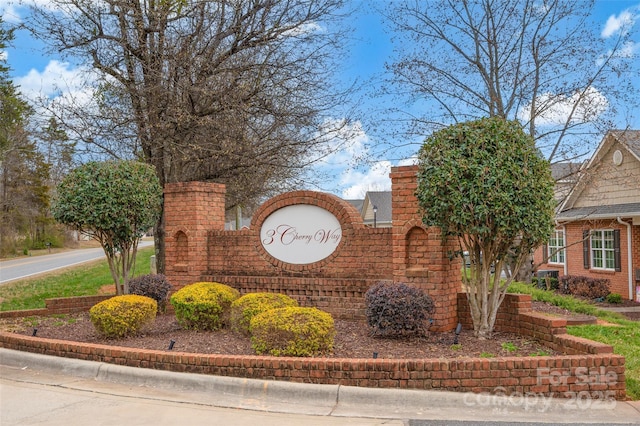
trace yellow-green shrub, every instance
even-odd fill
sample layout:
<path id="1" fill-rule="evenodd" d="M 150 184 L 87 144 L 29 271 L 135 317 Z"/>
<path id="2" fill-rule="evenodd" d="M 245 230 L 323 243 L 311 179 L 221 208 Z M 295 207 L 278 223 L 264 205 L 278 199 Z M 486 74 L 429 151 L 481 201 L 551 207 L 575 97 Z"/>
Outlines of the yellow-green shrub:
<path id="1" fill-rule="evenodd" d="M 157 313 L 157 302 L 153 299 L 145 296 L 135 295 L 122 295 L 108 299 L 93 306 L 89 312 L 91 321 L 98 332 L 108 338 L 119 338 L 138 333 L 144 326 L 154 321 Z"/>
<path id="2" fill-rule="evenodd" d="M 174 309 L 178 323 L 184 328 L 198 330 L 216 330 L 220 328 L 228 322 L 228 313 L 231 303 L 239 298 L 240 294 L 236 289 L 224 284 L 212 282 L 200 282 L 188 285 L 179 290 L 172 295 L 170 301 Z"/>
<path id="3" fill-rule="evenodd" d="M 313 356 L 332 353 L 335 334 L 336 334 L 333 319 L 330 314 L 315 308 L 293 307 L 286 307 L 267 311 L 257 315 L 250 322 L 251 341 L 253 349 L 259 354 L 268 353 L 275 356 Z"/>
<path id="4" fill-rule="evenodd" d="M 298 302 L 285 294 L 271 293 L 262 292 L 264 293 L 250 293 L 243 296 L 233 302 L 231 306 L 230 317 L 230 324 L 232 329 L 241 332 L 245 334 L 249 334 L 250 321 L 255 316 L 263 312 L 278 308 L 289 307 L 298 307 Z"/>

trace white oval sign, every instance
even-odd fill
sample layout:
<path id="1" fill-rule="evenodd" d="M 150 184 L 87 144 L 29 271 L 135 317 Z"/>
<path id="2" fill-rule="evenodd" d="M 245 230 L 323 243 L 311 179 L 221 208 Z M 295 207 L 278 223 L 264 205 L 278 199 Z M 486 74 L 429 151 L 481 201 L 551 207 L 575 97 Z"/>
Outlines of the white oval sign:
<path id="1" fill-rule="evenodd" d="M 284 207 L 275 211 L 263 222 L 260 232 L 261 242 L 266 251 L 276 259 L 293 264 L 307 264 L 319 261 L 327 257 L 333 253 L 339 244 L 342 236 L 342 231 L 340 223 L 332 213 L 318 206 L 303 204 L 298 204 Z"/>

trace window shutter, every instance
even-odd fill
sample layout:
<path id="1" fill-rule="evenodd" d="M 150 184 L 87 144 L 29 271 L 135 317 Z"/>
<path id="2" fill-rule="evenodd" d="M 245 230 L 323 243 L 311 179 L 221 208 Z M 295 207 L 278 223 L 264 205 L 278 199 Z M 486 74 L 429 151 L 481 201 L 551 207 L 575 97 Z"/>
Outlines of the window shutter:
<path id="1" fill-rule="evenodd" d="M 544 244 L 542 249 L 543 251 L 543 263 L 548 263 L 548 257 L 549 259 L 548 252 L 548 245 L 546 244 Z"/>
<path id="2" fill-rule="evenodd" d="M 583 261 L 584 269 L 589 269 L 590 267 L 590 256 L 589 258 L 590 247 L 589 230 L 584 230 L 582 235 L 583 237 Z"/>
<path id="3" fill-rule="evenodd" d="M 614 230 L 614 257 L 615 271 L 617 272 L 621 272 L 621 261 L 620 238 L 620 231 L 621 230 L 618 229 Z"/>

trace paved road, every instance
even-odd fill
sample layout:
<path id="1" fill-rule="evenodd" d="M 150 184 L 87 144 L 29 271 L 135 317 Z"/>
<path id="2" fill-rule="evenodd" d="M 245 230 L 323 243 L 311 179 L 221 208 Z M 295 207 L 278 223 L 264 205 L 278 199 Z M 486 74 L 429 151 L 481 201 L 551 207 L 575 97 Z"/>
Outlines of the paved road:
<path id="1" fill-rule="evenodd" d="M 26 257 L 10 260 L 0 262 L 0 285 L 19 279 L 23 279 L 29 277 L 63 268 L 80 264 L 87 262 L 104 258 L 105 254 L 102 248 L 92 248 L 90 249 L 80 249 L 54 254 L 30 257 Z M 139 248 L 147 247 L 153 245 L 153 241 L 140 241 Z"/>

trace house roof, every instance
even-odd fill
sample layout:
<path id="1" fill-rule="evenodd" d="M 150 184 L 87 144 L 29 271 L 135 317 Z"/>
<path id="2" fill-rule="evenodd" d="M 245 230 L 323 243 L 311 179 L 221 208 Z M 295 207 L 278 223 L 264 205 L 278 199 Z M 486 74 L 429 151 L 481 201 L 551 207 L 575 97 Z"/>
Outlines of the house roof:
<path id="1" fill-rule="evenodd" d="M 601 161 L 602 157 L 613 143 L 618 142 L 624 147 L 640 162 L 640 130 L 612 130 L 607 133 L 591 158 L 586 164 L 586 168 L 590 168 L 595 164 Z"/>
<path id="2" fill-rule="evenodd" d="M 375 206 L 377 209 L 376 216 L 376 220 L 381 223 L 392 221 L 392 195 L 391 191 L 367 191 L 363 205 L 363 209 L 371 209 Z M 363 218 L 367 219 L 367 211 L 362 211 Z"/>
<path id="3" fill-rule="evenodd" d="M 640 161 L 640 130 L 615 130 L 610 132 L 611 135 L 622 144 L 626 146 L 631 153 Z"/>
<path id="4" fill-rule="evenodd" d="M 556 182 L 568 182 L 566 183 L 575 182 L 577 179 L 578 173 L 583 163 L 561 162 L 557 163 L 554 163 L 550 165 L 552 177 Z"/>
<path id="5" fill-rule="evenodd" d="M 578 218 L 585 219 L 587 215 L 590 218 L 619 216 L 620 214 L 636 216 L 639 209 L 635 207 L 637 203 L 631 203 L 615 205 L 608 205 L 574 208 L 574 206 L 591 178 L 589 169 L 597 169 L 597 165 L 602 161 L 604 157 L 610 149 L 612 145 L 617 144 L 626 149 L 636 160 L 640 162 L 640 130 L 610 130 L 604 137 L 589 161 L 583 164 L 578 175 L 578 180 L 560 206 L 557 215 L 558 219 L 566 220 L 570 218 L 574 219 Z"/>
<path id="6" fill-rule="evenodd" d="M 360 212 L 362 212 L 362 208 L 364 203 L 364 200 L 362 199 L 347 199 L 349 200 L 344 200 L 346 201 L 352 205 Z"/>
<path id="7" fill-rule="evenodd" d="M 563 221 L 576 220 L 582 220 L 587 218 L 592 219 L 605 219 L 615 217 L 640 217 L 640 202 L 636 203 L 632 203 L 613 205 L 609 205 L 574 208 L 565 210 L 556 214 L 556 219 Z"/>

